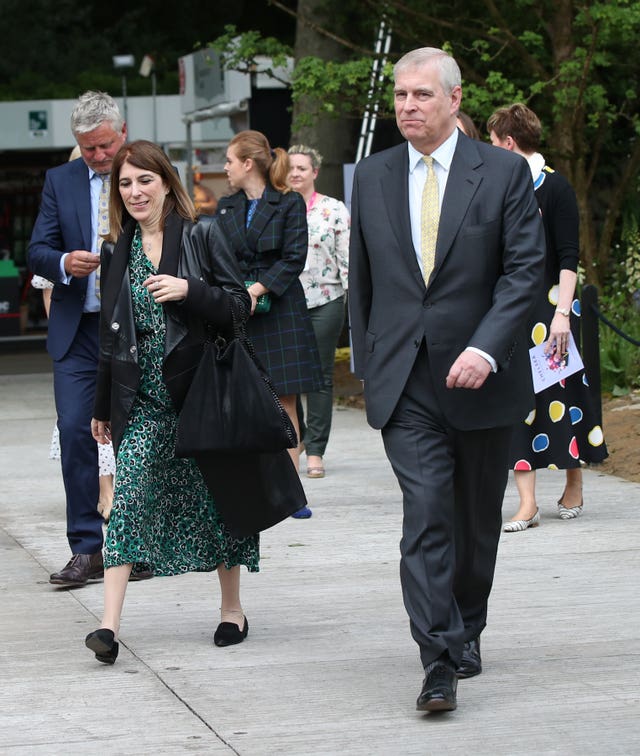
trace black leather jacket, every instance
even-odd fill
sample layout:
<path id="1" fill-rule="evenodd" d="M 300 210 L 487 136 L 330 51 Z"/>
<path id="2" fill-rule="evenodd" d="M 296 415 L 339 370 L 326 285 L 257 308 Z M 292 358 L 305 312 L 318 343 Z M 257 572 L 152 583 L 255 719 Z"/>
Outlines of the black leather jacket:
<path id="1" fill-rule="evenodd" d="M 163 237 L 162 256 L 158 272 L 188 279 L 188 294 L 182 302 L 164 304 L 166 327 L 163 367 L 163 377 L 175 407 L 179 411 L 201 356 L 209 325 L 216 331 L 230 332 L 232 328 L 231 297 L 237 302 L 236 310 L 245 321 L 250 311 L 250 297 L 246 291 L 237 260 L 215 218 L 207 217 L 193 223 L 171 213 L 166 222 Z M 111 423 L 112 439 L 116 454 L 138 389 L 140 374 L 136 333 L 134 324 L 128 265 L 130 248 L 136 225 L 133 220 L 128 220 L 115 246 L 109 243 L 103 244 L 102 253 L 100 347 L 94 418 Z"/>

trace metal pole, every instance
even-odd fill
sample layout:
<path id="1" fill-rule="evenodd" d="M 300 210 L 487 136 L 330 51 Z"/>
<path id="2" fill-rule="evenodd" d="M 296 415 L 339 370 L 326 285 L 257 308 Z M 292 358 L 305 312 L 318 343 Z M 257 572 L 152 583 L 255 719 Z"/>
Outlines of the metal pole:
<path id="1" fill-rule="evenodd" d="M 364 152 L 364 158 L 370 155 L 373 137 L 377 120 L 377 115 L 379 108 L 379 97 L 376 97 L 373 108 L 373 113 L 370 118 L 366 144 Z M 390 30 L 386 32 L 384 54 L 379 66 L 377 74 L 376 86 L 379 87 L 382 85 L 384 78 L 383 72 L 391 42 L 391 34 Z"/>
<path id="2" fill-rule="evenodd" d="M 126 75 L 127 74 L 123 73 L 122 78 L 122 89 L 123 103 L 124 119 L 128 126 L 128 116 L 127 93 L 127 86 Z"/>
<path id="3" fill-rule="evenodd" d="M 193 196 L 194 176 L 193 172 L 192 143 L 192 124 L 191 120 L 186 120 L 186 186 L 188 194 L 192 197 Z"/>
<path id="4" fill-rule="evenodd" d="M 355 161 L 357 163 L 363 157 L 367 157 L 370 151 L 373 132 L 375 126 L 378 103 L 374 98 L 377 86 L 382 82 L 384 65 L 391 41 L 391 32 L 383 18 L 380 23 L 374 50 L 374 58 L 368 94 L 368 103 L 363 117 Z M 384 39 L 384 56 L 381 60 L 380 56 Z"/>
<path id="5" fill-rule="evenodd" d="M 157 92 L 156 85 L 156 74 L 154 69 L 151 74 L 152 90 L 153 132 L 153 139 L 154 143 L 157 143 L 157 101 L 156 96 Z"/>
<path id="6" fill-rule="evenodd" d="M 369 122 L 371 116 L 370 105 L 375 88 L 375 84 L 377 76 L 377 69 L 379 62 L 378 56 L 381 46 L 384 30 L 385 23 L 382 19 L 378 29 L 378 33 L 374 49 L 374 60 L 372 66 L 371 78 L 367 96 L 367 105 L 363 117 L 355 161 L 357 164 L 363 156 L 367 131 Z"/>
<path id="7" fill-rule="evenodd" d="M 592 285 L 585 285 L 582 290 L 581 304 L 582 338 L 582 354 L 585 371 L 599 424 L 602 425 L 601 382 L 601 374 L 599 336 L 599 323 L 596 311 L 598 307 L 598 289 Z"/>

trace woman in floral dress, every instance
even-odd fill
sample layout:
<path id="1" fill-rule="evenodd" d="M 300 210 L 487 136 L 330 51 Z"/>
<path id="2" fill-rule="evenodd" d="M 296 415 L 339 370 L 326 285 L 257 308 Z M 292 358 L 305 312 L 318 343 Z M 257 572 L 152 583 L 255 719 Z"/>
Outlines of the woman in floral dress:
<path id="1" fill-rule="evenodd" d="M 217 646 L 239 643 L 247 636 L 248 624 L 239 599 L 240 565 L 257 572 L 259 561 L 258 535 L 242 539 L 231 538 L 194 460 L 174 457 L 177 413 L 201 355 L 208 324 L 219 330 L 230 330 L 232 306 L 246 319 L 250 302 L 234 256 L 211 218 L 196 223 L 193 205 L 168 159 L 159 147 L 143 140 L 123 146 L 113 162 L 110 204 L 110 237 L 103 247 L 102 300 L 100 356 L 93 435 L 100 444 L 112 439 L 117 460 L 114 502 L 104 548 L 105 580 L 104 612 L 101 627 L 86 637 L 86 644 L 101 662 L 112 664 L 118 655 L 118 633 L 125 594 L 131 570 L 151 569 L 157 577 L 195 571 L 218 571 L 221 589 L 221 621 L 213 638 Z"/>

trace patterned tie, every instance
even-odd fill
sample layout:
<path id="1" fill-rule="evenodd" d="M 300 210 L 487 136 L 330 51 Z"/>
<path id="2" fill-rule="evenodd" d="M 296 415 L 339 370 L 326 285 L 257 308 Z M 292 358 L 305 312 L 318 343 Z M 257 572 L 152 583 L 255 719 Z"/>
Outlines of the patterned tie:
<path id="1" fill-rule="evenodd" d="M 98 215 L 97 232 L 98 234 L 97 247 L 99 253 L 104 240 L 102 237 L 109 233 L 109 204 L 110 174 L 101 174 L 102 185 L 100 191 L 98 205 Z M 95 289 L 97 298 L 100 299 L 100 267 L 96 268 Z"/>
<path id="2" fill-rule="evenodd" d="M 439 190 L 432 157 L 425 154 L 422 158 L 426 165 L 427 174 L 423 190 L 421 209 L 421 254 L 423 265 L 423 272 L 425 283 L 427 285 L 435 263 L 435 255 L 439 217 Z"/>

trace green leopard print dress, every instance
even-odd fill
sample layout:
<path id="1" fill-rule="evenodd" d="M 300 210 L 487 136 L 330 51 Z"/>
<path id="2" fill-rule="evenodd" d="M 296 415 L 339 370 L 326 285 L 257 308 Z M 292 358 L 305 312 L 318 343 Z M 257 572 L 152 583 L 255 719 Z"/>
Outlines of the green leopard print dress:
<path id="1" fill-rule="evenodd" d="M 151 275 L 157 272 L 142 250 L 140 231 L 137 227 L 130 254 L 129 269 L 141 380 L 117 456 L 113 506 L 105 539 L 104 558 L 105 567 L 134 563 L 134 570 L 152 569 L 156 576 L 213 570 L 221 563 L 228 568 L 244 564 L 252 573 L 259 570 L 259 535 L 243 539 L 232 539 L 218 513 L 194 460 L 174 458 L 174 447 L 177 417 L 162 377 L 165 325 L 162 305 L 156 303 L 142 284 Z"/>

